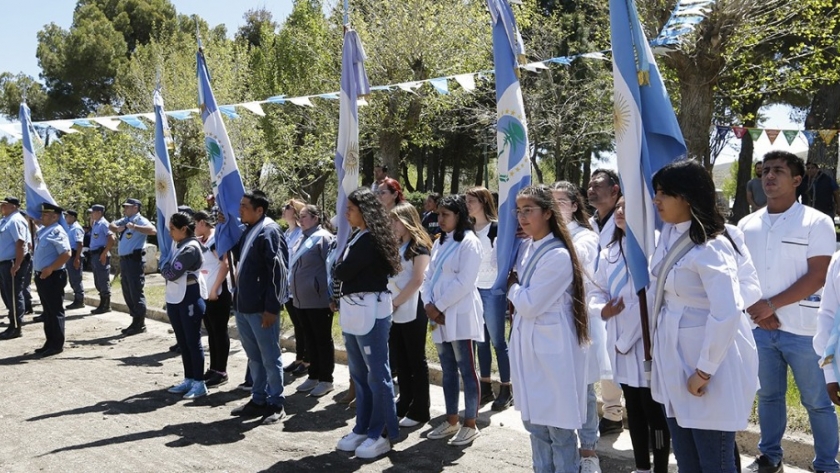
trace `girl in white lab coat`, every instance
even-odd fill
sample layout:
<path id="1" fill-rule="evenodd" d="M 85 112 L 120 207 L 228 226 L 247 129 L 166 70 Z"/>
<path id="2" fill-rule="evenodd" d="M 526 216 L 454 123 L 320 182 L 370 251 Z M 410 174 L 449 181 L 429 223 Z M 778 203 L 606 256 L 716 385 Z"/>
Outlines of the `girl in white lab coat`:
<path id="1" fill-rule="evenodd" d="M 578 433 L 580 439 L 581 473 L 596 472 L 600 470 L 599 459 L 595 453 L 599 436 L 599 419 L 597 409 L 597 398 L 595 390 L 595 383 L 612 377 L 606 346 L 606 326 L 599 313 L 591 312 L 588 324 L 591 343 L 586 352 L 587 414 L 584 424 Z M 551 191 L 560 213 L 571 235 L 574 247 L 584 273 L 585 286 L 590 292 L 598 258 L 600 238 L 589 223 L 589 215 L 585 207 L 582 194 L 577 186 L 567 181 L 558 181 L 551 185 Z"/>
<path id="2" fill-rule="evenodd" d="M 462 196 L 453 195 L 442 199 L 438 207 L 438 224 L 443 233 L 433 246 L 430 262 L 425 274 L 421 294 L 425 309 L 431 325 L 432 338 L 437 348 L 443 375 L 442 383 L 445 399 L 447 419 L 426 435 L 430 439 L 441 439 L 454 435 L 449 444 L 458 446 L 470 444 L 480 433 L 476 426 L 479 398 L 479 382 L 475 367 L 473 341 L 484 341 L 484 330 L 482 317 L 483 307 L 476 284 L 482 255 L 481 243 L 473 231 L 465 200 Z M 465 411 L 463 426 L 458 416 L 459 373 L 464 387 Z"/>
<path id="3" fill-rule="evenodd" d="M 654 176 L 653 185 L 656 191 L 654 202 L 664 225 L 660 239 L 651 261 L 654 308 L 652 312 L 653 341 L 651 388 L 654 399 L 664 405 L 674 451 L 680 471 L 727 473 L 735 472 L 735 432 L 746 427 L 757 388 L 758 359 L 752 333 L 742 310 L 754 301 L 746 301 L 749 292 L 739 288 L 739 250 L 724 228 L 724 220 L 715 206 L 715 189 L 710 174 L 697 162 L 686 160 L 667 165 Z M 741 274 L 755 274 L 751 261 L 743 259 L 740 264 L 748 267 Z"/>
<path id="4" fill-rule="evenodd" d="M 639 301 L 627 267 L 625 229 L 624 198 L 620 197 L 613 212 L 616 228 L 612 241 L 601 253 L 592 288 L 588 295 L 590 313 L 595 313 L 606 322 L 606 343 L 611 363 L 613 380 L 621 386 L 625 399 L 625 406 L 637 472 L 647 472 L 651 470 L 650 450 L 652 440 L 653 458 L 653 472 L 658 473 L 667 473 L 670 449 L 670 436 L 662 405 L 653 400 L 644 368 L 644 352 Z"/>
<path id="5" fill-rule="evenodd" d="M 569 233 L 548 186 L 528 186 L 519 193 L 516 203 L 516 214 L 523 231 L 530 237 L 519 248 L 518 259 L 509 281 L 508 297 L 514 308 L 510 342 L 510 353 L 513 383 L 517 390 L 515 408 L 520 411 L 525 426 L 531 435 L 533 467 L 536 472 L 578 473 L 579 467 L 578 439 L 575 430 L 580 429 L 586 416 L 586 387 L 583 345 L 588 344 L 588 319 L 585 303 L 583 272 Z"/>

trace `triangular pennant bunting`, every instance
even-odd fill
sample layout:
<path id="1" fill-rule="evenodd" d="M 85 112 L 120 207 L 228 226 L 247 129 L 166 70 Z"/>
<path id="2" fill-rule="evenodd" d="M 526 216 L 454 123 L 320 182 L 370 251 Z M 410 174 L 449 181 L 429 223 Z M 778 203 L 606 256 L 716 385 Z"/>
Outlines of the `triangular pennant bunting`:
<path id="1" fill-rule="evenodd" d="M 434 88 L 439 93 L 443 95 L 448 95 L 449 93 L 448 84 L 448 80 L 445 78 L 436 78 L 429 81 Z"/>
<path id="2" fill-rule="evenodd" d="M 771 145 L 773 144 L 780 133 L 780 130 L 776 129 L 765 129 L 765 132 L 767 136 L 770 141 Z"/>
<path id="3" fill-rule="evenodd" d="M 816 132 L 812 130 L 805 130 L 801 133 L 805 136 L 809 146 L 813 145 L 816 136 Z"/>
<path id="4" fill-rule="evenodd" d="M 799 132 L 798 130 L 783 130 L 782 132 L 789 146 L 793 143 L 794 139 L 798 136 Z"/>
<path id="5" fill-rule="evenodd" d="M 835 136 L 839 131 L 835 129 L 824 129 L 817 131 L 825 144 L 830 144 L 833 140 Z"/>
<path id="6" fill-rule="evenodd" d="M 721 140 L 725 139 L 729 132 L 731 128 L 727 126 L 716 126 L 717 138 L 717 139 Z"/>
<path id="7" fill-rule="evenodd" d="M 461 75 L 457 75 L 453 77 L 456 82 L 466 91 L 473 91 L 476 87 L 475 78 L 473 74 L 463 74 Z"/>
<path id="8" fill-rule="evenodd" d="M 760 128 L 748 128 L 748 130 L 749 134 L 752 139 L 753 142 L 758 141 L 762 135 L 764 130 Z"/>
<path id="9" fill-rule="evenodd" d="M 747 132 L 746 128 L 742 126 L 733 126 L 732 129 L 737 139 L 742 139 Z"/>

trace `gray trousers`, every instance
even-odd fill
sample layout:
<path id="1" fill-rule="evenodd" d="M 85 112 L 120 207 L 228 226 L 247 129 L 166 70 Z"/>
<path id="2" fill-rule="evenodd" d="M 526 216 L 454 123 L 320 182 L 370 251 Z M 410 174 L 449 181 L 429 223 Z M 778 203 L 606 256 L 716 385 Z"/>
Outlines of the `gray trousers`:
<path id="1" fill-rule="evenodd" d="M 111 293 L 110 282 L 110 272 L 111 268 L 110 261 L 110 254 L 106 259 L 106 263 L 103 265 L 100 261 L 101 252 L 91 252 L 91 265 L 94 278 L 95 287 L 99 294 L 100 298 L 104 296 L 110 297 Z"/>
<path id="2" fill-rule="evenodd" d="M 84 298 L 84 290 L 82 280 L 82 267 L 81 263 L 79 269 L 75 269 L 74 264 L 74 260 L 76 253 L 74 250 L 73 255 L 66 265 L 68 279 L 71 287 L 74 293 L 74 302 L 83 302 Z"/>
<path id="3" fill-rule="evenodd" d="M 137 259 L 128 254 L 120 258 L 121 279 L 122 291 L 125 302 L 133 319 L 136 323 L 143 324 L 146 316 L 146 302 L 144 292 L 145 279 L 144 268 L 144 261 L 141 259 Z"/>

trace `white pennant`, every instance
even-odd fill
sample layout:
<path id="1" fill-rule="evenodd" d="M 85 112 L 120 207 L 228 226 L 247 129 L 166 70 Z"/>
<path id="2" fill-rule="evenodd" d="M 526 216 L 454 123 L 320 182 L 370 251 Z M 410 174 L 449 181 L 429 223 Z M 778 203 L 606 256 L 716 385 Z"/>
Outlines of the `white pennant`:
<path id="1" fill-rule="evenodd" d="M 462 75 L 457 75 L 453 77 L 458 84 L 464 89 L 468 91 L 472 91 L 476 88 L 475 79 L 473 74 L 460 74 Z"/>
<path id="2" fill-rule="evenodd" d="M 292 97 L 294 98 L 289 98 L 288 101 L 296 105 L 301 106 L 314 107 L 314 106 L 311 102 L 308 97 Z"/>
<path id="3" fill-rule="evenodd" d="M 240 106 L 259 116 L 264 116 L 266 115 L 261 106 L 259 102 L 249 102 L 247 103 L 237 104 L 237 106 Z"/>
<path id="4" fill-rule="evenodd" d="M 112 131 L 119 131 L 118 129 L 119 121 L 108 118 L 93 118 L 92 120 L 98 124 Z"/>

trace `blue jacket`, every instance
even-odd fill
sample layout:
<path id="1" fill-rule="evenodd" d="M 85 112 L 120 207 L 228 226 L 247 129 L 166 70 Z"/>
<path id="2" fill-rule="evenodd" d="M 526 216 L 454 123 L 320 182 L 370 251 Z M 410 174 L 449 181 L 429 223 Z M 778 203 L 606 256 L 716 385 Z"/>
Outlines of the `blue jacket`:
<path id="1" fill-rule="evenodd" d="M 288 248 L 282 229 L 273 221 L 269 220 L 265 222 L 259 233 L 254 239 L 244 261 L 240 261 L 241 254 L 253 226 L 246 228 L 237 245 L 232 251 L 236 260 L 237 274 L 236 288 L 234 292 L 234 309 L 242 313 L 260 313 L 267 312 L 279 315 L 282 306 L 288 299 Z"/>

